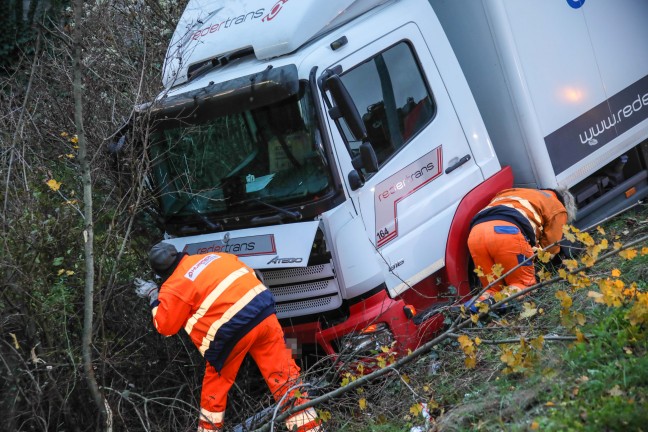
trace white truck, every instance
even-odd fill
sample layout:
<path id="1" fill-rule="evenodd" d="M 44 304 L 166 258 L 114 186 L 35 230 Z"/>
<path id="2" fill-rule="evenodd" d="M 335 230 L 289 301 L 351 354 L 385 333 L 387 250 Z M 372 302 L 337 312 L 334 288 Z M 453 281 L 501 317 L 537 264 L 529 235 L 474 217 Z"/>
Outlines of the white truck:
<path id="1" fill-rule="evenodd" d="M 401 352 L 414 347 L 443 326 L 443 308 L 472 291 L 470 261 L 466 244 L 469 222 L 496 192 L 512 185 L 546 188 L 569 186 L 579 204 L 578 225 L 588 225 L 646 196 L 648 192 L 648 2 L 644 0 L 326 0 L 190 0 L 169 46 L 163 75 L 164 90 L 151 106 L 153 176 L 169 242 L 189 254 L 217 251 L 237 254 L 260 275 L 275 297 L 278 315 L 288 337 L 297 339 L 303 351 L 335 356 L 350 349 L 360 356 L 393 342 Z"/>

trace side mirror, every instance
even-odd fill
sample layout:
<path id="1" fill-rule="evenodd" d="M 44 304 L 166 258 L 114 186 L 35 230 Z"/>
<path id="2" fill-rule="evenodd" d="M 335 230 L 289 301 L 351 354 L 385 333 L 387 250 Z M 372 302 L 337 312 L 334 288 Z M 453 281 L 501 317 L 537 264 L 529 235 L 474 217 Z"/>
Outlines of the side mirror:
<path id="1" fill-rule="evenodd" d="M 348 173 L 348 177 L 349 183 L 351 190 L 356 190 L 362 187 L 364 184 L 362 177 L 358 171 L 354 169 Z"/>
<path id="2" fill-rule="evenodd" d="M 332 118 L 337 119 L 341 117 L 344 118 L 350 131 L 358 141 L 365 141 L 367 138 L 367 132 L 363 121 L 351 97 L 346 88 L 337 74 L 331 74 L 326 80 L 326 86 L 331 95 L 335 105 L 328 110 Z"/>
<path id="3" fill-rule="evenodd" d="M 359 155 L 353 158 L 352 163 L 356 170 L 364 169 L 366 173 L 374 173 L 378 171 L 378 162 L 376 154 L 372 146 L 369 142 L 363 142 L 359 148 Z"/>

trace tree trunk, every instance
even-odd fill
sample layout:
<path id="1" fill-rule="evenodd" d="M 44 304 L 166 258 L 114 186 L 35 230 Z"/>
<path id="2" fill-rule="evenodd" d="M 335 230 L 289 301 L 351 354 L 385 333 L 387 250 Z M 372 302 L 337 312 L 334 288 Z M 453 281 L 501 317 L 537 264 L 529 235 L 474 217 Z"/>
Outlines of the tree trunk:
<path id="1" fill-rule="evenodd" d="M 94 293 L 94 256 L 93 205 L 91 168 L 88 153 L 88 148 L 84 130 L 83 115 L 82 44 L 81 26 L 83 19 L 83 0 L 74 0 L 75 29 L 73 39 L 73 88 L 75 128 L 77 132 L 82 183 L 83 187 L 84 223 L 83 239 L 84 244 L 85 277 L 84 300 L 84 321 L 82 337 L 82 352 L 84 375 L 93 399 L 100 413 L 105 431 L 112 431 L 112 414 L 109 406 L 97 383 L 92 362 L 92 344 Z"/>

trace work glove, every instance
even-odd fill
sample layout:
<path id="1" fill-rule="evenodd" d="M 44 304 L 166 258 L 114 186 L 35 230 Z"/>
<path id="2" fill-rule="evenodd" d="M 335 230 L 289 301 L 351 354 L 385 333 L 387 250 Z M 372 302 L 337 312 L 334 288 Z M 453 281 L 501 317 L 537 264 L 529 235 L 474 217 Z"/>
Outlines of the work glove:
<path id="1" fill-rule="evenodd" d="M 134 279 L 134 284 L 136 288 L 135 291 L 138 296 L 142 298 L 149 298 L 149 304 L 153 304 L 158 298 L 158 287 L 156 283 L 152 281 L 139 278 Z"/>
<path id="2" fill-rule="evenodd" d="M 476 314 L 480 313 L 479 304 L 484 304 L 488 305 L 489 309 L 492 305 L 496 303 L 496 301 L 493 297 L 489 297 L 481 300 L 475 299 L 470 300 L 464 304 L 466 311 L 471 314 Z"/>

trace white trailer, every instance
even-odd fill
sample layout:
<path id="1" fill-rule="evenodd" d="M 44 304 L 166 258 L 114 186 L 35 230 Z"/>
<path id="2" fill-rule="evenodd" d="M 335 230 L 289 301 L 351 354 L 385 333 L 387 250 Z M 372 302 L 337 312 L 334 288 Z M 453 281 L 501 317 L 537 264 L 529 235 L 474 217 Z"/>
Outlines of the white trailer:
<path id="1" fill-rule="evenodd" d="M 587 226 L 647 195 L 646 166 L 648 127 L 648 53 L 644 41 L 648 41 L 648 2 L 643 0 L 613 1 L 568 0 L 535 2 L 495 0 L 469 1 L 430 0 L 457 56 L 482 114 L 500 162 L 512 166 L 516 185 L 532 187 L 554 187 L 560 184 L 571 188 L 579 204 L 578 225 Z"/>

